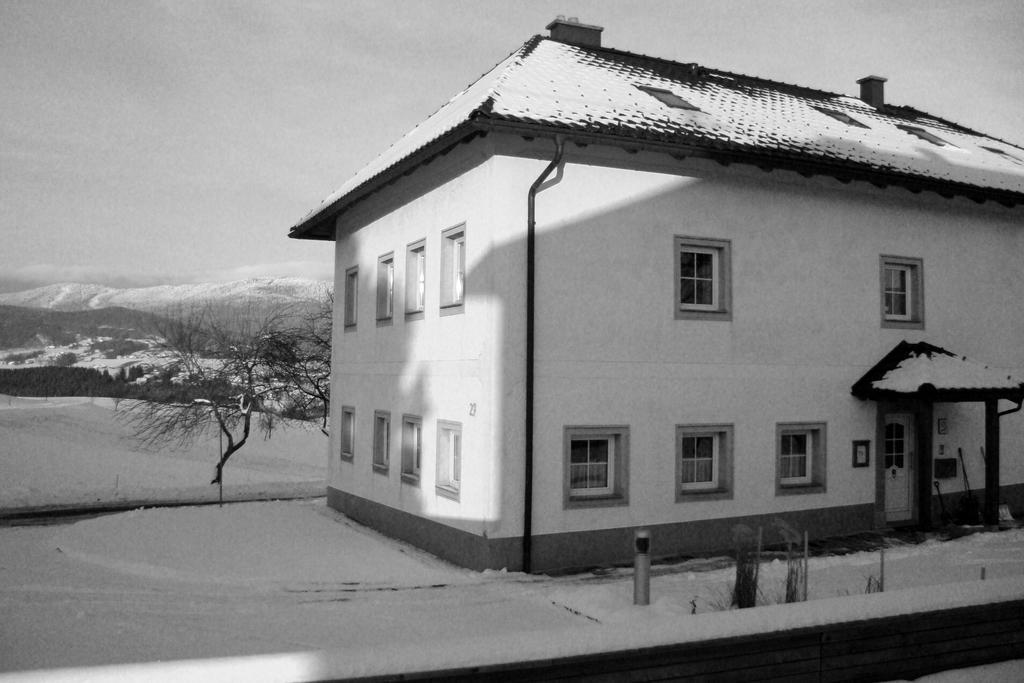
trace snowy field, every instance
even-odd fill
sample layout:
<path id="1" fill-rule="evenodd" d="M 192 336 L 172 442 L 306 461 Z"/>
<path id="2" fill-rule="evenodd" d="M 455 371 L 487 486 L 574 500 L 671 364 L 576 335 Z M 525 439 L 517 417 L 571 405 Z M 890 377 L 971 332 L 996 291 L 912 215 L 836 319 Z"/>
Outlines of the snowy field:
<path id="1" fill-rule="evenodd" d="M 628 569 L 555 578 L 500 572 L 470 572 L 363 528 L 316 500 L 137 510 L 58 526 L 0 528 L 0 681 L 80 680 L 86 666 L 91 680 L 295 680 L 388 673 L 572 655 L 807 626 L 837 621 L 1024 597 L 1024 530 L 973 534 L 953 541 L 891 546 L 886 551 L 886 594 L 863 594 L 869 576 L 878 574 L 878 552 L 810 559 L 809 603 L 776 605 L 783 592 L 784 562 L 766 561 L 761 568 L 762 607 L 740 611 L 727 609 L 733 570 L 727 559 L 713 558 L 654 568 L 649 607 L 632 606 L 632 574 Z M 208 485 L 216 453 L 214 441 L 186 451 L 142 451 L 114 412 L 113 401 L 102 399 L 23 399 L 0 396 L 0 508 L 142 500 L 210 500 L 217 490 Z M 325 438 L 317 431 L 286 430 L 265 441 L 257 436 L 226 467 L 228 498 L 323 490 Z M 971 670 L 972 680 L 1024 680 L 1024 664 L 1014 662 Z M 952 672 L 929 680 L 960 680 L 968 674 Z"/>
<path id="2" fill-rule="evenodd" d="M 219 451 L 216 437 L 183 450 L 167 448 L 144 450 L 129 427 L 117 416 L 113 399 L 60 397 L 50 399 L 0 396 L 0 509 L 129 501 L 180 500 L 217 500 L 217 488 L 210 485 Z M 315 428 L 278 429 L 268 441 L 253 433 L 244 448 L 232 457 L 225 469 L 225 495 L 228 499 L 272 495 L 323 494 L 326 474 L 326 438 Z"/>
<path id="3" fill-rule="evenodd" d="M 890 547 L 886 553 L 886 594 L 862 594 L 867 575 L 877 570 L 877 552 L 810 559 L 810 602 L 742 610 L 710 611 L 728 592 L 733 570 L 712 559 L 656 568 L 649 607 L 632 606 L 632 579 L 628 570 L 552 578 L 500 572 L 473 572 L 451 566 L 404 544 L 380 537 L 315 500 L 142 510 L 100 517 L 65 526 L 0 528 L 0 668 L 9 680 L 74 680 L 79 673 L 54 671 L 62 667 L 99 666 L 96 680 L 179 680 L 191 676 L 240 680 L 299 680 L 319 677 L 376 674 L 587 653 L 725 636 L 1024 597 L 1024 530 L 972 534 L 956 540 Z M 1018 662 L 974 670 L 974 680 L 1022 680 L 1024 667 Z M 761 580 L 768 598 L 783 576 L 781 565 L 765 564 Z"/>

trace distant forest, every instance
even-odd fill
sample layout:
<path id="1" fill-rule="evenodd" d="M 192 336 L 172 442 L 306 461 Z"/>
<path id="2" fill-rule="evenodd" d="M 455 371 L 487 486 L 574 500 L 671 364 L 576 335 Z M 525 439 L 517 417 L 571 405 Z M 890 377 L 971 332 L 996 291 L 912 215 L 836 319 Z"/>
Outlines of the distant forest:
<path id="1" fill-rule="evenodd" d="M 56 311 L 45 309 L 0 305 L 0 348 L 37 347 L 49 344 L 60 346 L 74 343 L 79 335 L 90 337 L 110 337 L 116 339 L 152 337 L 160 318 L 154 314 L 118 307 L 81 311 Z"/>
<path id="2" fill-rule="evenodd" d="M 171 370 L 141 385 L 131 382 L 141 376 L 141 369 L 137 367 L 111 375 L 108 371 L 100 371 L 93 368 L 47 366 L 9 370 L 0 368 L 0 394 L 39 397 L 64 396 L 89 396 L 119 398 L 133 398 L 169 402 L 180 400 L 188 400 L 179 386 L 170 382 Z"/>

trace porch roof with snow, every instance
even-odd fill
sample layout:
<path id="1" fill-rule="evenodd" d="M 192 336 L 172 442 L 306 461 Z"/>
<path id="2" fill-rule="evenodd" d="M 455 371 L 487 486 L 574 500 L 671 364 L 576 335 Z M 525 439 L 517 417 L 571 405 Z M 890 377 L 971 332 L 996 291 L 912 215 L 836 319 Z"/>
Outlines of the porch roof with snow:
<path id="1" fill-rule="evenodd" d="M 456 145 L 495 130 L 531 137 L 562 135 L 573 142 L 616 145 L 634 151 L 641 149 L 712 159 L 724 164 L 748 162 L 765 170 L 786 169 L 807 175 L 824 174 L 846 181 L 863 180 L 881 187 L 899 185 L 916 192 L 930 190 L 947 197 L 964 196 L 979 202 L 991 200 L 1010 206 L 1024 204 L 1024 149 L 906 106 L 872 105 L 855 97 L 597 46 L 578 45 L 536 35 L 354 175 L 290 230 L 290 238 L 333 239 L 334 220 L 359 200 Z"/>
<path id="2" fill-rule="evenodd" d="M 1024 383 L 1001 371 L 925 342 L 911 343 L 902 341 L 854 384 L 851 391 L 857 398 L 877 400 L 907 398 L 919 398 L 937 402 L 983 401 L 997 399 L 1005 399 L 1017 402 L 1024 400 Z"/>

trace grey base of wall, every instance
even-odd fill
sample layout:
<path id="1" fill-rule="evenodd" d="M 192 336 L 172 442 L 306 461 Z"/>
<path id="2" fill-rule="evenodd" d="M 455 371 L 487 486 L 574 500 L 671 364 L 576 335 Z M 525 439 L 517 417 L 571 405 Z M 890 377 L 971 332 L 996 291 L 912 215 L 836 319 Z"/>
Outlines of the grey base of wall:
<path id="1" fill-rule="evenodd" d="M 522 538 L 487 538 L 377 503 L 328 486 L 327 504 L 355 520 L 387 535 L 407 542 L 453 563 L 476 570 L 506 568 L 514 572 L 522 569 Z M 772 514 L 649 525 L 652 540 L 651 553 L 655 559 L 732 550 L 733 527 L 741 523 L 753 529 L 763 528 L 765 545 L 781 543 L 782 539 L 773 531 L 773 522 L 779 518 L 798 530 L 807 530 L 812 539 L 839 536 L 870 530 L 873 524 L 874 505 L 860 505 Z M 533 538 L 533 572 L 563 572 L 633 562 L 633 527 L 538 535 Z"/>

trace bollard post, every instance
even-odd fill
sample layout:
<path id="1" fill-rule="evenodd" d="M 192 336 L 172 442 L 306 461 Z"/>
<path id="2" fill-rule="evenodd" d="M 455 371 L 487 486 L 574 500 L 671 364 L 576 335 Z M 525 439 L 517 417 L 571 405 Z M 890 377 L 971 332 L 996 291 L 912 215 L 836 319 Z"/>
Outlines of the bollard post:
<path id="1" fill-rule="evenodd" d="M 649 605 L 650 601 L 650 532 L 645 529 L 640 529 L 635 532 L 634 543 L 635 556 L 634 563 L 634 605 Z"/>

